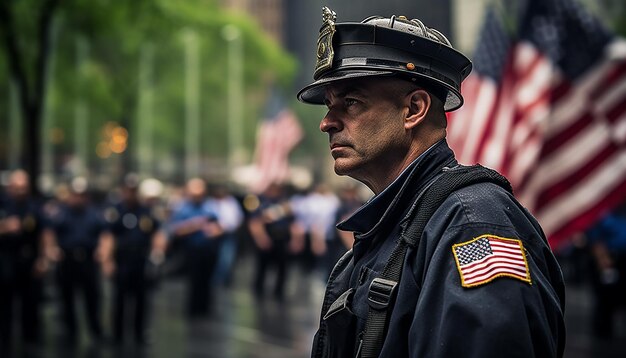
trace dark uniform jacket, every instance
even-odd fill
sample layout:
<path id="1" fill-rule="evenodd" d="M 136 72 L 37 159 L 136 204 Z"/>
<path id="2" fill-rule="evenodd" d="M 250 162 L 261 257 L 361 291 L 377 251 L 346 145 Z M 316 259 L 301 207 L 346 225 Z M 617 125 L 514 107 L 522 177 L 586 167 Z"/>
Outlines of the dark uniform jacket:
<path id="1" fill-rule="evenodd" d="M 114 236 L 115 242 L 115 252 L 114 257 L 116 261 L 117 269 L 116 275 L 124 275 L 134 271 L 141 273 L 144 271 L 152 245 L 153 236 L 160 227 L 160 222 L 153 216 L 149 207 L 139 204 L 130 206 L 123 203 L 119 203 L 106 209 L 104 214 L 106 221 L 110 224 L 109 229 Z"/>
<path id="2" fill-rule="evenodd" d="M 107 229 L 105 221 L 101 214 L 96 208 L 89 205 L 80 208 L 63 205 L 53 212 L 50 219 L 52 227 L 57 237 L 58 244 L 60 248 L 66 256 L 65 259 L 75 260 L 81 262 L 85 261 L 89 262 L 93 261 L 93 253 L 96 249 L 98 245 L 101 233 Z"/>
<path id="3" fill-rule="evenodd" d="M 408 249 L 380 357 L 559 357 L 563 354 L 565 334 L 563 318 L 564 302 L 564 286 L 561 271 L 536 220 L 522 207 L 510 193 L 495 184 L 481 183 L 460 189 L 449 196 L 429 220 L 418 245 Z M 417 159 L 384 191 L 372 199 L 352 216 L 338 225 L 339 229 L 355 232 L 353 257 L 339 262 L 329 280 L 323 304 L 320 328 L 315 336 L 312 357 L 353 356 L 365 326 L 368 310 L 367 292 L 370 284 L 383 270 L 399 236 L 401 222 L 418 193 L 446 167 L 454 167 L 458 165 L 446 142 L 442 140 Z M 499 242 L 514 247 L 507 252 L 493 256 L 516 265 L 521 270 L 509 272 L 496 264 L 484 264 L 485 272 L 472 272 L 472 266 L 496 249 Z M 351 288 L 355 290 L 345 313 L 325 317 L 330 306 L 339 296 Z"/>
<path id="4" fill-rule="evenodd" d="M 36 200 L 32 199 L 16 200 L 9 197 L 3 198 L 0 197 L 0 220 L 4 220 L 10 217 L 15 217 L 20 221 L 21 229 L 18 233 L 7 233 L 0 236 L 0 281 L 4 279 L 11 280 L 15 280 L 19 279 L 18 272 L 29 277 L 32 273 L 32 268 L 36 259 L 39 255 L 39 250 L 41 233 L 45 225 L 43 215 L 40 209 L 40 205 Z"/>
<path id="5" fill-rule="evenodd" d="M 160 223 L 152 214 L 150 208 L 139 204 L 135 206 L 130 206 L 120 203 L 120 204 L 110 207 L 105 211 L 105 218 L 110 224 L 110 230 L 115 237 L 116 243 L 116 251 L 131 252 L 146 255 L 150 249 L 153 235 L 160 228 Z"/>

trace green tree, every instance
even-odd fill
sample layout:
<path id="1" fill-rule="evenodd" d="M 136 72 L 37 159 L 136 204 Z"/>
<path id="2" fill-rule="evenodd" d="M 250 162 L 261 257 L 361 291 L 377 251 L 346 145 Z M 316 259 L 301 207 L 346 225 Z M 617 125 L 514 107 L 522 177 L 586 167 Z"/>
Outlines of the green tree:
<path id="1" fill-rule="evenodd" d="M 69 132 L 72 127 L 78 100 L 89 109 L 88 138 L 91 154 L 101 135 L 99 131 L 111 120 L 130 130 L 128 146 L 137 146 L 136 120 L 140 98 L 140 65 L 142 56 L 148 53 L 152 64 L 150 84 L 152 95 L 154 134 L 158 152 L 182 156 L 185 144 L 181 129 L 185 112 L 185 33 L 195 33 L 198 39 L 199 76 L 202 146 L 207 155 L 225 156 L 226 140 L 224 135 L 226 112 L 224 104 L 227 84 L 224 75 L 227 59 L 222 30 L 228 24 L 236 26 L 240 31 L 245 55 L 243 65 L 245 95 L 246 140 L 254 137 L 254 121 L 263 105 L 267 78 L 273 78 L 284 87 L 288 86 L 295 70 L 295 60 L 263 33 L 252 19 L 243 14 L 225 11 L 212 0 L 189 0 L 177 2 L 162 0 L 137 0 L 125 2 L 101 0 L 22 0 L 18 1 L 2 1 L 0 5 L 0 30 L 3 39 L 0 63 L 0 78 L 11 78 L 17 85 L 25 130 L 23 142 L 24 166 L 35 180 L 39 175 L 41 167 L 42 120 L 45 103 L 55 119 L 55 126 Z M 137 164 L 132 151 L 126 150 L 122 156 L 125 169 L 134 170 Z M 58 145 L 57 150 L 68 152 L 74 148 L 67 141 Z M 51 87 L 46 82 L 49 77 L 54 79 Z M 52 58 L 55 67 L 50 68 Z"/>
<path id="2" fill-rule="evenodd" d="M 6 1 L 0 2 L 0 25 L 8 68 L 19 92 L 20 105 L 24 120 L 25 127 L 23 145 L 23 152 L 25 156 L 24 167 L 34 179 L 38 178 L 40 167 L 40 158 L 38 154 L 40 150 L 40 142 L 38 137 L 41 129 L 41 121 L 45 88 L 46 71 L 50 52 L 50 31 L 54 14 L 58 6 L 58 0 L 40 1 L 38 11 L 27 13 L 23 3 Z M 21 26 L 23 17 L 27 15 L 37 19 L 35 26 L 31 23 Z M 20 41 L 21 36 L 30 37 L 31 41 Z M 38 193 L 36 185 L 33 186 L 34 194 Z"/>

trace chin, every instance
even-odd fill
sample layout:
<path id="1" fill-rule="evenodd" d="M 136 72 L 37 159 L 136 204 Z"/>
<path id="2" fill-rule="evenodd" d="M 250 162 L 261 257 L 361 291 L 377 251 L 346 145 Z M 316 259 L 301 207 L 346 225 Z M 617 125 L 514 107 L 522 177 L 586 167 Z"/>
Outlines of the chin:
<path id="1" fill-rule="evenodd" d="M 354 170 L 355 169 L 353 164 L 346 163 L 345 160 L 337 159 L 336 158 L 334 165 L 334 170 L 337 175 L 344 176 L 350 176 L 350 175 Z"/>
<path id="2" fill-rule="evenodd" d="M 338 176 L 343 176 L 348 174 L 342 171 L 336 167 L 334 169 L 335 174 L 340 175 Z"/>

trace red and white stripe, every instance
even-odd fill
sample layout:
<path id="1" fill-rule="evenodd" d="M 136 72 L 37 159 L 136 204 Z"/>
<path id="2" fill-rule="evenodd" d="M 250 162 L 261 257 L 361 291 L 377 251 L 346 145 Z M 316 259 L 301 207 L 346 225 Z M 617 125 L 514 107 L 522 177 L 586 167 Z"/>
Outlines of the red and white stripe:
<path id="1" fill-rule="evenodd" d="M 252 189 L 255 192 L 261 192 L 272 183 L 279 182 L 284 182 L 289 177 L 289 163 L 288 158 L 291 151 L 299 142 L 302 138 L 303 134 L 299 123 L 293 112 L 289 109 L 282 109 L 274 119 L 262 121 L 257 131 L 257 143 L 255 155 L 255 164 L 257 176 L 253 182 Z"/>
<path id="2" fill-rule="evenodd" d="M 450 114 L 448 139 L 460 162 L 466 164 L 480 163 L 495 169 L 509 178 L 519 199 L 537 217 L 553 246 L 560 244 L 576 231 L 584 230 L 603 213 L 626 199 L 626 61 L 626 41 L 617 39 L 607 47 L 602 61 L 574 82 L 570 81 L 529 43 L 519 43 L 514 46 L 505 73 L 500 84 L 473 74 L 462 87 L 466 105 L 458 111 Z"/>

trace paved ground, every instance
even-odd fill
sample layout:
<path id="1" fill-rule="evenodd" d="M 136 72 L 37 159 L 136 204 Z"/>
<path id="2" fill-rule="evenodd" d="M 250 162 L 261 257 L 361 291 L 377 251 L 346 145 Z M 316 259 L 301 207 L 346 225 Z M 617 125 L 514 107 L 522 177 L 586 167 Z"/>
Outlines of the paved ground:
<path id="1" fill-rule="evenodd" d="M 38 347 L 19 347 L 11 356 L 32 358 L 75 357 L 104 358 L 123 357 L 168 358 L 173 357 L 204 358 L 251 358 L 264 357 L 279 358 L 286 357 L 293 358 L 308 357 L 311 341 L 316 327 L 323 288 L 322 280 L 314 275 L 307 275 L 298 270 L 291 273 L 288 296 L 284 302 L 278 302 L 270 298 L 260 300 L 251 295 L 249 283 L 252 269 L 249 260 L 241 260 L 232 287 L 223 289 L 216 295 L 214 311 L 207 319 L 187 320 L 182 313 L 185 286 L 182 282 L 172 279 L 162 282 L 154 296 L 151 328 L 152 344 L 141 349 L 129 343 L 120 347 L 105 343 L 93 344 L 86 333 L 81 336 L 80 344 L 72 350 L 62 343 L 59 325 L 55 324 L 57 317 L 56 305 L 51 300 L 45 307 L 46 334 L 44 342 Z M 568 305 L 567 314 L 568 340 L 565 358 L 626 357 L 626 324 L 620 324 L 618 338 L 607 341 L 595 341 L 589 334 L 589 310 L 591 303 L 590 291 L 583 285 L 568 287 Z M 110 327 L 110 320 L 104 319 L 104 327 Z M 105 313 L 110 309 L 109 303 L 104 305 Z M 111 289 L 105 286 L 105 295 Z M 81 324 L 85 327 L 84 318 Z"/>

